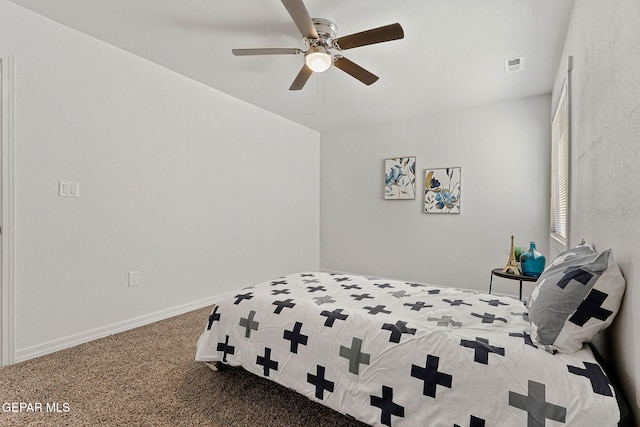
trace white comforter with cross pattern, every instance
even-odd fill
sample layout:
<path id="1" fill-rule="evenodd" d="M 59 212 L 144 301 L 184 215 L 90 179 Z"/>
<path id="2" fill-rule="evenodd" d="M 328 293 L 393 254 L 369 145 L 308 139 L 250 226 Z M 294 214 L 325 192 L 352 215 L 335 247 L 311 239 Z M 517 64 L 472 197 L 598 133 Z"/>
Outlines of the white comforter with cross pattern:
<path id="1" fill-rule="evenodd" d="M 549 354 L 531 343 L 526 306 L 512 298 L 415 283 L 313 272 L 294 274 L 248 287 L 216 305 L 198 342 L 196 360 L 205 362 L 220 361 L 268 378 L 338 411 L 373 426 L 599 426 L 615 426 L 619 420 L 619 411 L 612 386 L 588 346 L 573 354 Z"/>

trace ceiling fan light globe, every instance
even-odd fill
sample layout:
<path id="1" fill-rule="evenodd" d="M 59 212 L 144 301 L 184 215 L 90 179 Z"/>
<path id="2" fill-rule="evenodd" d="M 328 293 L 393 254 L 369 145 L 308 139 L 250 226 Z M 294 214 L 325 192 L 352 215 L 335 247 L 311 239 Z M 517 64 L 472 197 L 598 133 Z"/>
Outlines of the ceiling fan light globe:
<path id="1" fill-rule="evenodd" d="M 317 72 L 323 72 L 330 68 L 332 63 L 332 59 L 331 55 L 323 51 L 313 51 L 305 54 L 305 63 L 312 71 Z"/>

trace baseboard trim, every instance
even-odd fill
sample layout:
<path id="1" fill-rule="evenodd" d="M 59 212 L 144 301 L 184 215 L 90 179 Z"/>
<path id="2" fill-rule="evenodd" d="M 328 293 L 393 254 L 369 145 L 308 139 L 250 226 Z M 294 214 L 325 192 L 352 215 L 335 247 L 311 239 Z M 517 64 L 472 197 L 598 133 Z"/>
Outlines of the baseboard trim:
<path id="1" fill-rule="evenodd" d="M 16 350 L 15 357 L 15 363 L 24 361 L 79 345 L 88 342 L 132 329 L 172 317 L 215 304 L 215 302 L 223 298 L 236 291 L 232 291 L 226 293 L 169 308 L 121 322 L 51 341 L 26 348 Z"/>

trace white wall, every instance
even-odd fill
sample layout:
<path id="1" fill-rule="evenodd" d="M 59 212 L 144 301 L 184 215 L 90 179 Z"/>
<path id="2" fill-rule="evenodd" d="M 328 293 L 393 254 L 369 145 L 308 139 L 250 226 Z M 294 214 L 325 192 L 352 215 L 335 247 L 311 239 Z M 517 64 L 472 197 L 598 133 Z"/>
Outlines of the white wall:
<path id="1" fill-rule="evenodd" d="M 0 57 L 15 57 L 15 182 L 16 218 L 15 277 L 16 351 L 18 360 L 147 319 L 203 303 L 214 296 L 260 280 L 296 271 L 319 268 L 319 134 L 188 79 L 7 2 L 0 0 Z M 63 198 L 57 196 L 59 179 L 80 181 L 80 198 Z M 133 288 L 127 286 L 128 271 L 140 270 L 141 286 Z"/>
<path id="2" fill-rule="evenodd" d="M 549 203 L 550 97 L 546 95 L 368 128 L 322 133 L 321 141 L 321 268 L 330 270 L 344 271 L 488 291 L 491 268 L 503 267 L 507 262 L 511 233 L 516 235 L 516 244 L 527 245 L 535 240 L 544 253 L 548 245 Z M 423 214 L 424 194 L 424 169 L 462 166 L 461 214 Z M 417 196 L 415 200 L 383 200 L 384 158 L 417 156 Z M 496 277 L 493 291 L 517 295 L 517 283 Z M 524 296 L 528 295 L 532 285 L 525 285 Z"/>
<path id="3" fill-rule="evenodd" d="M 574 6 L 563 52 L 562 62 L 555 81 L 554 100 L 558 97 L 565 77 L 567 56 L 573 55 L 572 87 L 572 122 L 572 157 L 570 231 L 573 246 L 583 237 L 592 241 L 598 250 L 612 248 L 617 261 L 626 279 L 627 287 L 621 311 L 606 336 L 607 340 L 602 346 L 611 366 L 617 368 L 636 419 L 640 419 L 640 316 L 637 312 L 640 301 L 640 251 L 638 247 L 640 235 L 640 3 L 636 0 L 621 0 L 613 2 L 594 0 L 576 0 Z"/>

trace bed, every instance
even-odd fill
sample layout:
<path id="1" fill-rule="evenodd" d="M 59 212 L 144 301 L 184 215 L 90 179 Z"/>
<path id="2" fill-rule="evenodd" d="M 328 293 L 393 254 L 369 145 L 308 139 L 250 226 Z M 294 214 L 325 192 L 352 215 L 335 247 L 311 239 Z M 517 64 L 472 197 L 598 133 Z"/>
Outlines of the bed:
<path id="1" fill-rule="evenodd" d="M 587 345 L 569 353 L 547 351 L 532 339 L 527 306 L 513 298 L 425 284 L 322 272 L 302 272 L 263 282 L 243 289 L 218 303 L 209 317 L 197 345 L 196 360 L 238 366 L 296 391 L 321 404 L 373 426 L 588 426 L 616 426 L 620 417 L 614 387 Z"/>

